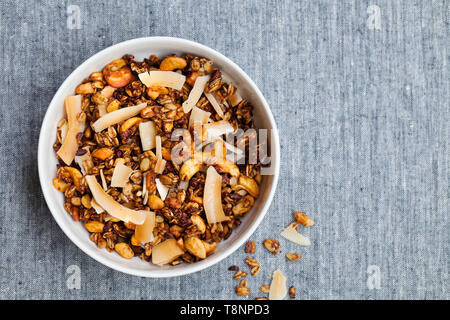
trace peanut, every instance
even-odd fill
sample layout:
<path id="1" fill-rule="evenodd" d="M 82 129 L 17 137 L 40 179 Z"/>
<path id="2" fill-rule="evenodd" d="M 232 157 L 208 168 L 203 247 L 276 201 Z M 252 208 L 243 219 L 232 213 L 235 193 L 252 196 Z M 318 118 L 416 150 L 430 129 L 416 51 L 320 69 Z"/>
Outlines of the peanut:
<path id="1" fill-rule="evenodd" d="M 126 243 L 122 242 L 115 244 L 114 248 L 117 253 L 124 258 L 129 259 L 133 257 L 134 255 L 134 253 L 130 246 Z"/>
<path id="2" fill-rule="evenodd" d="M 108 113 L 118 110 L 120 106 L 120 102 L 116 99 L 115 99 L 111 101 L 108 105 L 106 109 L 106 110 Z"/>
<path id="3" fill-rule="evenodd" d="M 72 205 L 76 206 L 80 206 L 81 204 L 81 198 L 79 197 L 72 197 L 70 200 Z"/>
<path id="4" fill-rule="evenodd" d="M 90 81 L 86 83 L 78 85 L 75 91 L 76 94 L 91 94 L 95 92 L 95 89 Z"/>
<path id="5" fill-rule="evenodd" d="M 85 228 L 90 232 L 95 232 L 100 233 L 98 232 L 103 232 L 104 224 L 98 221 L 92 220 L 93 221 L 89 221 L 84 224 Z"/>
<path id="6" fill-rule="evenodd" d="M 103 148 L 97 149 L 93 151 L 92 156 L 101 160 L 105 160 L 113 156 L 114 153 L 112 149 L 104 147 Z"/>
<path id="7" fill-rule="evenodd" d="M 56 189 L 61 192 L 65 192 L 70 186 L 71 185 L 70 183 L 66 183 L 61 180 L 57 178 L 53 178 L 53 184 Z"/>
<path id="8" fill-rule="evenodd" d="M 88 209 L 90 209 L 92 207 L 91 202 L 91 197 L 87 194 L 86 194 L 81 198 L 81 202 L 84 207 Z"/>
<path id="9" fill-rule="evenodd" d="M 164 202 L 156 195 L 153 194 L 148 197 L 148 203 L 149 207 L 153 210 L 158 210 L 163 208 L 164 206 Z"/>
<path id="10" fill-rule="evenodd" d="M 139 125 L 140 121 L 141 123 L 143 119 L 139 117 L 133 117 L 129 119 L 125 120 L 121 126 L 121 132 L 124 132 L 138 125 Z"/>
<path id="11" fill-rule="evenodd" d="M 103 81 L 103 74 L 100 72 L 95 72 L 91 73 L 91 74 L 89 79 L 93 81 Z"/>

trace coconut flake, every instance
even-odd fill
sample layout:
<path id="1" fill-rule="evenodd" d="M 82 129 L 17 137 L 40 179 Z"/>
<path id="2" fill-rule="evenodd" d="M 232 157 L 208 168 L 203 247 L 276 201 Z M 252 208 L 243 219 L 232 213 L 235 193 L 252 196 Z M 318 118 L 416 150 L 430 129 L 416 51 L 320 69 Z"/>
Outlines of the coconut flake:
<path id="1" fill-rule="evenodd" d="M 100 169 L 100 174 L 102 185 L 104 191 L 107 191 L 108 188 L 105 176 L 104 177 L 103 169 Z"/>
<path id="2" fill-rule="evenodd" d="M 143 200 L 143 205 L 146 205 L 147 204 L 149 195 L 147 191 L 144 195 Z"/>
<path id="3" fill-rule="evenodd" d="M 283 300 L 287 293 L 286 281 L 286 278 L 280 270 L 275 270 L 273 273 L 272 281 L 270 286 L 269 295 L 269 300 Z"/>
<path id="4" fill-rule="evenodd" d="M 183 251 L 175 239 L 169 239 L 161 243 L 160 243 L 152 248 L 152 263 L 158 265 L 163 265 L 168 263 L 172 261 L 184 253 L 184 249 Z"/>
<path id="5" fill-rule="evenodd" d="M 227 142 L 220 138 L 217 138 L 214 142 L 218 141 L 222 142 L 225 146 L 227 151 L 229 151 L 231 152 L 226 154 L 226 159 L 234 163 L 235 163 L 240 159 L 245 156 L 244 152 L 242 149 L 238 148 L 231 144 Z"/>
<path id="6" fill-rule="evenodd" d="M 61 131 L 61 141 L 64 141 L 67 135 L 68 129 L 68 125 L 66 121 L 61 127 L 60 129 Z"/>
<path id="7" fill-rule="evenodd" d="M 294 226 L 297 224 L 293 223 L 292 222 L 280 235 L 290 241 L 302 246 L 310 246 L 311 244 L 310 239 L 305 236 L 302 235 L 297 232 Z"/>
<path id="8" fill-rule="evenodd" d="M 221 197 L 222 185 L 222 176 L 218 174 L 214 167 L 210 166 L 207 170 L 205 184 L 204 188 L 203 203 L 208 223 L 211 224 L 228 220 L 228 218 L 225 214 L 223 210 Z"/>
<path id="9" fill-rule="evenodd" d="M 112 97 L 112 96 L 115 91 L 117 89 L 111 86 L 105 86 L 100 93 L 100 94 L 106 98 L 108 98 Z"/>
<path id="10" fill-rule="evenodd" d="M 142 212 L 146 217 L 144 223 L 141 225 L 137 225 L 135 229 L 135 237 L 137 241 L 143 243 L 147 243 L 151 241 L 151 238 L 155 224 L 155 213 L 150 211 L 145 211 L 141 210 L 140 212 Z"/>
<path id="11" fill-rule="evenodd" d="M 63 160 L 65 164 L 70 165 L 74 159 L 77 151 L 79 147 L 76 136 L 85 129 L 85 117 L 80 121 L 79 116 L 82 111 L 81 105 L 82 103 L 82 98 L 81 95 L 71 96 L 66 97 L 64 103 L 68 119 L 68 127 L 67 132 L 60 148 L 56 154 Z"/>
<path id="12" fill-rule="evenodd" d="M 103 105 L 98 105 L 98 112 L 100 117 L 102 117 L 106 114 L 108 113 L 107 110 L 107 105 L 105 104 L 101 104 Z"/>
<path id="13" fill-rule="evenodd" d="M 188 113 L 195 106 L 199 100 L 204 90 L 206 83 L 209 81 L 210 77 L 209 75 L 207 75 L 203 76 L 197 77 L 193 87 L 189 94 L 188 99 L 182 103 L 184 113 Z"/>
<path id="14" fill-rule="evenodd" d="M 152 149 L 156 146 L 155 145 L 156 127 L 153 121 L 149 121 L 145 122 L 141 122 L 139 125 L 139 132 L 143 151 L 147 151 Z"/>
<path id="15" fill-rule="evenodd" d="M 236 90 L 235 92 L 229 99 L 230 104 L 234 107 L 239 104 L 242 100 L 242 98 L 238 92 Z"/>
<path id="16" fill-rule="evenodd" d="M 143 177 L 142 181 L 143 179 L 142 194 L 144 195 L 146 194 L 148 190 L 147 189 L 147 182 L 146 184 L 147 178 L 147 174 L 149 173 L 145 173 L 144 172 Z"/>
<path id="17" fill-rule="evenodd" d="M 103 213 L 104 211 L 104 209 L 96 202 L 94 198 L 92 198 L 91 201 L 91 206 L 93 207 L 97 214 Z"/>
<path id="18" fill-rule="evenodd" d="M 156 151 L 156 156 L 157 158 L 161 158 L 162 160 L 162 149 L 161 136 L 157 136 L 155 137 Z"/>
<path id="19" fill-rule="evenodd" d="M 79 166 L 83 175 L 86 175 L 93 166 L 94 166 L 89 147 L 86 146 L 81 149 L 86 150 L 86 153 L 80 156 L 75 156 L 75 161 Z"/>
<path id="20" fill-rule="evenodd" d="M 159 193 L 161 199 L 164 201 L 167 196 L 168 192 L 169 192 L 169 188 L 164 185 L 158 178 L 155 179 L 156 185 L 156 187 Z"/>
<path id="21" fill-rule="evenodd" d="M 213 141 L 225 134 L 233 133 L 234 129 L 232 125 L 227 121 L 223 120 L 219 121 L 218 121 L 211 123 L 205 124 L 204 126 L 206 130 L 207 134 L 207 140 L 212 142 Z"/>
<path id="22" fill-rule="evenodd" d="M 113 111 L 102 116 L 93 123 L 92 127 L 94 128 L 95 132 L 99 132 L 113 125 L 128 119 L 136 115 L 147 106 L 147 103 L 141 103 L 141 104 L 134 106 L 124 108 Z"/>
<path id="23" fill-rule="evenodd" d="M 189 121 L 189 128 L 194 124 L 195 124 L 199 123 L 204 124 L 208 123 L 209 119 L 210 119 L 211 113 L 203 110 L 195 106 L 194 106 L 191 112 L 190 118 Z"/>
<path id="24" fill-rule="evenodd" d="M 148 87 L 155 86 L 160 86 L 172 88 L 179 91 L 181 90 L 183 86 L 186 79 L 184 75 L 171 71 L 152 71 L 148 72 L 140 73 L 138 76 L 141 82 Z"/>
<path id="25" fill-rule="evenodd" d="M 113 173 L 111 181 L 111 187 L 117 187 L 124 188 L 129 179 L 130 176 L 133 170 L 129 167 L 125 165 L 121 162 L 119 162 L 115 167 Z"/>
<path id="26" fill-rule="evenodd" d="M 220 105 L 217 101 L 212 93 L 205 93 L 205 95 L 206 97 L 213 107 L 218 115 L 222 118 L 223 118 L 224 114 L 222 109 Z"/>
<path id="27" fill-rule="evenodd" d="M 141 212 L 130 209 L 122 205 L 116 201 L 101 188 L 96 179 L 93 175 L 86 176 L 86 181 L 93 196 L 96 202 L 106 211 L 112 216 L 125 222 L 131 222 L 137 225 L 144 223 L 145 215 Z"/>

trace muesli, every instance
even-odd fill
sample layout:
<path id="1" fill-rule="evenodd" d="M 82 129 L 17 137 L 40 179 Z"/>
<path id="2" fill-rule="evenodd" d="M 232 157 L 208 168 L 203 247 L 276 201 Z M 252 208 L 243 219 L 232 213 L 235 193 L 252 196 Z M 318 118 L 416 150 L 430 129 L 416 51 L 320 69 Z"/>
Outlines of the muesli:
<path id="1" fill-rule="evenodd" d="M 161 59 L 153 55 L 141 62 L 128 54 L 107 64 L 102 71 L 94 72 L 76 87 L 75 94 L 66 98 L 64 106 L 67 117 L 58 123 L 54 148 L 59 163 L 53 183 L 55 188 L 64 193 L 66 210 L 75 221 L 83 223 L 90 234 L 90 238 L 98 247 L 113 251 L 128 259 L 136 256 L 155 265 L 189 263 L 204 259 L 215 251 L 219 242 L 228 238 L 240 222 L 240 218 L 251 209 L 259 195 L 259 185 L 261 181 L 261 162 L 251 164 L 247 161 L 252 151 L 249 147 L 256 135 L 246 134 L 254 125 L 251 104 L 240 96 L 232 82 L 228 82 L 210 60 L 188 54 L 181 56 L 170 55 Z M 246 285 L 239 292 L 245 294 Z"/>

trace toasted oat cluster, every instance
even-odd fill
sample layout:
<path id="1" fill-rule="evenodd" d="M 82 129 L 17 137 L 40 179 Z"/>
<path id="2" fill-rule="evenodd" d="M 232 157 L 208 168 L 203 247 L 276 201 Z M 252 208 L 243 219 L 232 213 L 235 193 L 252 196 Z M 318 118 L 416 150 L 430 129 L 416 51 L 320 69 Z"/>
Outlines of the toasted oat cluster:
<path id="1" fill-rule="evenodd" d="M 75 95 L 66 98 L 64 107 L 68 117 L 58 123 L 54 148 L 59 163 L 53 183 L 55 188 L 64 193 L 66 210 L 75 221 L 81 221 L 90 234 L 90 238 L 98 247 L 113 251 L 128 259 L 137 256 L 156 265 L 190 263 L 204 259 L 213 252 L 221 241 L 227 239 L 240 223 L 239 218 L 250 210 L 259 194 L 261 162 L 249 164 L 251 139 L 256 139 L 255 135 L 245 133 L 253 128 L 252 107 L 247 100 L 241 98 L 233 84 L 224 80 L 220 69 L 215 68 L 211 60 L 187 54 L 183 56 L 168 56 L 161 60 L 153 55 L 139 62 L 130 54 L 107 64 L 101 72 L 94 72 L 76 88 Z M 234 135 L 233 142 L 229 144 L 229 135 Z"/>

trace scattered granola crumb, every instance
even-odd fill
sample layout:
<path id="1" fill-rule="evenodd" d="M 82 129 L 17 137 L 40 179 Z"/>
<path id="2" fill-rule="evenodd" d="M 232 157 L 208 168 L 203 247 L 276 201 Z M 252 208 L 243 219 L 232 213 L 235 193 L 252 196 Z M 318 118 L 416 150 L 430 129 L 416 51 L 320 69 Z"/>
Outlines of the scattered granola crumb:
<path id="1" fill-rule="evenodd" d="M 238 271 L 239 269 L 239 267 L 235 265 L 233 265 L 227 268 L 229 269 L 227 270 L 232 271 Z"/>
<path id="2" fill-rule="evenodd" d="M 289 294 L 290 298 L 295 299 L 295 288 L 294 286 L 290 286 L 289 290 Z"/>
<path id="3" fill-rule="evenodd" d="M 280 242 L 276 240 L 271 238 L 266 240 L 265 240 L 263 244 L 267 250 L 275 255 L 277 255 L 279 248 Z"/>
<path id="4" fill-rule="evenodd" d="M 259 272 L 260 270 L 260 266 L 256 266 L 251 269 L 251 274 L 252 276 L 256 276 Z"/>
<path id="5" fill-rule="evenodd" d="M 268 298 L 266 297 L 259 297 L 255 298 L 255 300 L 268 300 Z"/>
<path id="6" fill-rule="evenodd" d="M 270 286 L 265 284 L 260 287 L 260 291 L 264 293 L 269 293 L 270 287 Z"/>
<path id="7" fill-rule="evenodd" d="M 309 216 L 302 212 L 296 212 L 294 215 L 294 216 L 298 223 L 304 226 L 312 226 L 315 224 L 313 220 L 308 217 Z"/>
<path id="8" fill-rule="evenodd" d="M 297 253 L 286 253 L 286 257 L 291 261 L 296 261 L 301 259 L 301 255 Z"/>
<path id="9" fill-rule="evenodd" d="M 260 265 L 258 260 L 248 257 L 245 259 L 245 263 L 251 268 L 256 267 L 254 266 L 258 266 Z"/>
<path id="10" fill-rule="evenodd" d="M 255 242 L 253 241 L 248 241 L 245 247 L 245 252 L 248 253 L 253 253 L 251 254 L 255 253 Z"/>
<path id="11" fill-rule="evenodd" d="M 242 296 L 246 296 L 250 294 L 250 290 L 247 286 L 247 282 L 246 280 L 242 280 L 238 286 L 237 286 L 235 290 L 237 295 Z"/>
<path id="12" fill-rule="evenodd" d="M 237 271 L 234 276 L 233 279 L 236 280 L 240 279 L 247 276 L 247 273 L 243 271 Z"/>

